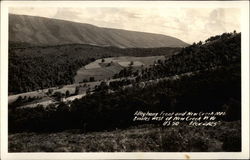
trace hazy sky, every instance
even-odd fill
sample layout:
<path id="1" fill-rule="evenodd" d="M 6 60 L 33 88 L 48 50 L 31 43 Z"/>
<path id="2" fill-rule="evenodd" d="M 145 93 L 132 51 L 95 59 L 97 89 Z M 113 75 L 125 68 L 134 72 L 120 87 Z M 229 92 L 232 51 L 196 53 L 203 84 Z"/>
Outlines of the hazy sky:
<path id="1" fill-rule="evenodd" d="M 201 39 L 203 41 L 212 35 L 220 34 L 224 32 L 232 32 L 233 30 L 240 31 L 240 9 L 234 8 L 114 8 L 116 7 L 110 8 L 105 7 L 93 8 L 47 8 L 19 7 L 17 8 L 10 8 L 10 13 L 27 15 L 31 15 L 52 18 L 67 20 L 96 25 L 100 27 L 115 28 L 145 32 L 158 33 L 173 36 L 189 43 L 197 42 Z"/>

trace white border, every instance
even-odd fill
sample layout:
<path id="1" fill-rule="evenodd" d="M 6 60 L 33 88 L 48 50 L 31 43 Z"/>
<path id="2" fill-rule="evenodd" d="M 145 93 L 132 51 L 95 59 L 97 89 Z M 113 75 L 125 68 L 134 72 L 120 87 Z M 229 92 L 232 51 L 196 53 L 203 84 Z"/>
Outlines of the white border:
<path id="1" fill-rule="evenodd" d="M 1 159 L 26 159 L 24 160 L 33 159 L 31 160 L 40 159 L 184 159 L 187 155 L 193 159 L 249 159 L 249 1 L 172 1 L 73 1 L 19 1 L 1 1 L 1 75 L 0 91 L 1 117 Z M 8 7 L 19 7 L 23 6 L 28 7 L 28 6 L 39 7 L 77 7 L 81 6 L 86 7 L 142 7 L 146 7 L 153 7 L 151 6 L 163 7 L 167 6 L 170 8 L 199 8 L 197 7 L 204 8 L 216 7 L 223 8 L 241 8 L 241 12 L 242 51 L 242 147 L 242 152 L 201 152 L 197 153 L 193 152 L 170 152 L 166 153 L 158 152 L 119 152 L 109 153 L 105 152 L 101 153 L 28 153 L 8 153 L 7 137 L 8 137 L 7 127 L 8 99 L 8 69 Z"/>

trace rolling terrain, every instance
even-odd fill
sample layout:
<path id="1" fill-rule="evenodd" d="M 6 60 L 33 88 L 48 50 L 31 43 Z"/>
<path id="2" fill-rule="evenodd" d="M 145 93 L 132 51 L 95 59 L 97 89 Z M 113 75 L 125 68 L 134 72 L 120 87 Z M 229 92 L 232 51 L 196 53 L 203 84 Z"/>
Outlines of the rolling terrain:
<path id="1" fill-rule="evenodd" d="M 72 84 L 76 82 L 83 81 L 73 77 L 78 77 L 77 71 L 82 67 L 100 58 L 127 56 L 143 57 L 148 56 L 171 56 L 179 53 L 182 47 L 188 46 L 188 44 L 176 38 L 157 34 L 146 33 L 97 27 L 89 24 L 84 24 L 67 21 L 39 17 L 9 14 L 9 76 L 9 95 L 17 94 L 42 89 Z M 100 71 L 100 69 L 93 70 L 90 74 L 95 74 L 96 79 L 102 79 L 104 74 L 107 77 L 111 77 L 122 69 L 121 65 L 128 65 L 126 63 L 112 65 Z M 133 65 L 138 65 L 136 61 Z M 96 75 L 101 72 L 100 76 Z"/>
<path id="2" fill-rule="evenodd" d="M 195 43 L 189 46 L 176 38 L 161 35 L 102 28 L 91 25 L 38 17 L 10 15 L 9 82 L 9 111 L 8 109 L 9 152 L 60 152 L 108 152 L 112 151 L 135 152 L 141 151 L 156 152 L 178 152 L 182 151 L 201 152 L 241 151 L 241 60 L 241 34 L 234 32 L 211 37 L 203 42 Z M 134 121 L 136 111 L 162 112 L 172 112 L 179 113 L 188 111 L 200 113 L 217 112 L 222 112 L 226 115 L 215 120 L 219 125 L 212 127 L 206 126 L 191 126 L 184 122 L 179 125 L 166 127 L 155 121 Z"/>
<path id="3" fill-rule="evenodd" d="M 143 68 L 149 67 L 155 63 L 159 60 L 164 60 L 167 58 L 164 56 L 151 56 L 143 57 L 123 56 L 118 57 L 113 57 L 98 59 L 84 66 L 78 70 L 76 75 L 74 79 L 75 84 L 66 85 L 59 87 L 53 87 L 30 92 L 27 92 L 8 96 L 8 101 L 9 105 L 16 101 L 19 97 L 23 97 L 32 98 L 36 97 L 38 100 L 27 103 L 22 104 L 19 108 L 35 107 L 39 104 L 45 106 L 58 102 L 52 99 L 52 100 L 48 98 L 46 94 L 49 90 L 53 90 L 51 94 L 58 92 L 65 94 L 67 90 L 72 96 L 65 98 L 64 101 L 67 101 L 81 98 L 86 95 L 86 90 L 89 88 L 92 92 L 102 81 L 106 81 L 108 83 L 115 81 L 120 81 L 120 78 L 114 80 L 113 76 L 121 71 L 122 69 L 130 67 L 134 70 L 139 70 Z M 81 91 L 78 96 L 74 95 L 76 87 L 80 87 Z M 94 82 L 89 82 L 89 78 L 93 77 Z M 133 63 L 131 66 L 131 61 Z"/>
<path id="4" fill-rule="evenodd" d="M 9 14 L 9 41 L 27 43 L 33 45 L 40 45 L 40 46 L 68 44 L 87 44 L 99 46 L 113 46 L 121 48 L 148 48 L 171 47 L 183 47 L 188 46 L 188 44 L 174 37 L 157 34 L 148 33 L 131 31 L 116 29 L 98 27 L 90 24 L 77 23 L 63 20 L 54 19 L 31 16 L 21 15 L 17 15 Z"/>
<path id="5" fill-rule="evenodd" d="M 161 60 L 165 60 L 165 56 L 153 56 L 143 57 L 122 56 L 118 57 L 114 57 L 99 59 L 86 65 L 78 70 L 76 75 L 74 78 L 75 83 L 78 83 L 83 81 L 83 80 L 87 81 L 92 77 L 96 80 L 105 80 L 110 79 L 116 74 L 120 72 L 121 70 L 130 66 L 135 70 L 137 70 L 152 65 L 157 62 L 155 61 Z"/>
<path id="6" fill-rule="evenodd" d="M 129 48 L 123 49 L 115 47 L 104 47 L 89 45 L 77 44 L 73 44 L 53 46 L 27 46 L 27 44 L 19 43 L 12 43 L 11 41 L 9 51 L 9 94 L 11 95 L 21 93 L 28 92 L 40 89 L 48 88 L 63 85 L 74 84 L 74 78 L 78 69 L 98 59 L 110 57 L 131 56 L 138 57 L 161 56 L 166 56 L 168 57 L 173 55 L 178 54 L 181 48 L 171 48 L 167 47 L 161 48 Z"/>

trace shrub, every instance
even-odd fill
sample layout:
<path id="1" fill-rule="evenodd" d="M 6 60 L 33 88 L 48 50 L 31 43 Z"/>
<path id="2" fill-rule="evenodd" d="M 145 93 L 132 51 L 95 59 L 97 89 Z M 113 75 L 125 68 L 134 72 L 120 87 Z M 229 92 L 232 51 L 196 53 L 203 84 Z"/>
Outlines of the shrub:
<path id="1" fill-rule="evenodd" d="M 171 133 L 163 133 L 162 136 L 162 150 L 165 152 L 178 152 L 182 150 L 184 140 L 181 134 L 176 131 L 177 130 L 173 130 L 171 131 L 169 132 Z"/>
<path id="2" fill-rule="evenodd" d="M 228 152 L 240 152 L 241 150 L 241 136 L 240 134 L 242 133 L 235 132 L 231 133 L 233 132 L 229 133 L 226 135 L 225 136 L 223 140 L 223 144 L 222 146 L 223 150 L 227 151 Z"/>

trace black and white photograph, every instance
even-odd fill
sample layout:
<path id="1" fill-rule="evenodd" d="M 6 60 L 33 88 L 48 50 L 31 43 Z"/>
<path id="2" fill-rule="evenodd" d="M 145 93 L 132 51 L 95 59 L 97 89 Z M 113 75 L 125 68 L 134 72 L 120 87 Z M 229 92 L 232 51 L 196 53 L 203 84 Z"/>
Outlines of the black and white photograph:
<path id="1" fill-rule="evenodd" d="M 7 76 L 1 85 L 5 84 L 5 89 L 1 89 L 1 96 L 5 94 L 5 101 L 1 98 L 1 109 L 6 108 L 1 114 L 5 113 L 6 135 L 5 140 L 8 154 L 17 153 L 39 153 L 106 153 L 187 153 L 182 157 L 186 159 L 193 158 L 188 153 L 217 153 L 233 153 L 240 155 L 249 149 L 249 135 L 243 133 L 249 133 L 249 128 L 243 126 L 249 123 L 249 101 L 246 97 L 249 92 L 249 79 L 245 80 L 249 74 L 249 56 L 249 46 L 246 47 L 246 40 L 250 39 L 243 32 L 250 21 L 243 23 L 245 11 L 249 12 L 249 8 L 244 6 L 250 2 L 233 2 L 231 6 L 229 2 L 217 2 L 197 3 L 193 6 L 182 2 L 169 3 L 159 1 L 155 3 L 143 1 L 137 2 L 109 2 L 105 1 L 93 2 L 78 2 L 58 1 L 62 4 L 43 1 L 40 6 L 35 2 L 18 3 L 14 5 L 8 5 L 5 15 L 7 24 L 6 43 L 1 39 L 1 45 L 5 45 L 8 53 L 1 53 L 1 59 L 4 55 L 5 61 L 0 70 Z M 6 68 L 2 68 L 5 63 Z"/>

